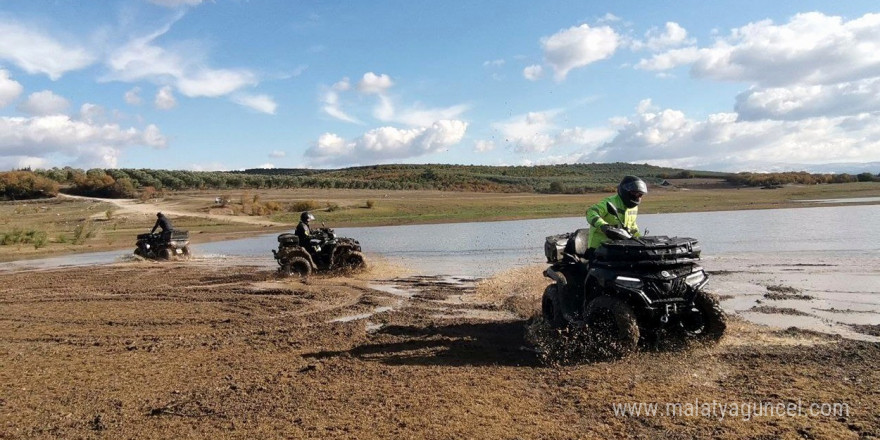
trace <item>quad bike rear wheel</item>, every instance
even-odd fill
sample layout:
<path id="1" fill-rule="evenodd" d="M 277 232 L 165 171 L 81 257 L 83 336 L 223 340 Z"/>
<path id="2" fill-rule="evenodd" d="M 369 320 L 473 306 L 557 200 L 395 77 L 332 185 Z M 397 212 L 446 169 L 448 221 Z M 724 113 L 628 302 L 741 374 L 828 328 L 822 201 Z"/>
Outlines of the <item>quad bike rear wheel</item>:
<path id="1" fill-rule="evenodd" d="M 542 314 L 545 321 L 551 328 L 560 328 L 564 326 L 564 320 L 561 309 L 559 306 L 558 285 L 552 284 L 547 286 L 542 297 Z"/>
<path id="2" fill-rule="evenodd" d="M 683 316 L 680 325 L 686 337 L 697 341 L 709 343 L 716 343 L 722 338 L 726 330 L 726 316 L 720 306 L 717 296 L 704 291 L 699 291 L 694 299 L 694 310 L 689 314 Z"/>
<path id="3" fill-rule="evenodd" d="M 191 256 L 190 250 L 188 246 L 189 245 L 185 246 L 181 249 L 183 258 L 185 259 L 189 259 Z"/>
<path id="4" fill-rule="evenodd" d="M 626 302 L 619 298 L 606 295 L 602 295 L 591 300 L 587 306 L 585 313 L 587 325 L 595 340 L 597 349 L 602 355 L 613 358 L 620 358 L 637 351 L 640 334 L 635 315 L 632 309 Z"/>
<path id="5" fill-rule="evenodd" d="M 308 277 L 311 273 L 311 265 L 304 257 L 292 257 L 280 269 L 281 275 L 287 277 L 287 276 L 298 275 L 304 278 Z"/>

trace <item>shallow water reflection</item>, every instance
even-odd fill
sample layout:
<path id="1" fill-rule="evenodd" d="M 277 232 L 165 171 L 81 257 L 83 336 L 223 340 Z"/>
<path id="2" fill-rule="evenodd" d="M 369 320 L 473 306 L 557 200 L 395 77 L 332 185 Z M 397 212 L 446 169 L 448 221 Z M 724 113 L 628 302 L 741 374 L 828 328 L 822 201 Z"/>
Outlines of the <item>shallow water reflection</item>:
<path id="1" fill-rule="evenodd" d="M 858 206 L 641 215 L 638 224 L 653 235 L 687 236 L 699 239 L 706 257 L 736 253 L 786 253 L 806 251 L 824 255 L 840 254 L 850 256 L 857 254 L 880 257 L 880 236 L 876 232 L 876 225 L 880 225 L 880 204 Z M 513 267 L 544 263 L 543 243 L 546 236 L 574 230 L 587 226 L 583 217 L 532 220 L 352 228 L 337 228 L 337 234 L 358 239 L 367 255 L 381 256 L 401 262 L 422 275 L 455 275 L 485 277 Z M 196 257 L 245 257 L 251 262 L 274 266 L 271 250 L 277 247 L 276 234 L 243 239 L 192 245 Z M 0 264 L 0 270 L 103 264 L 129 258 L 128 251 L 113 251 Z"/>

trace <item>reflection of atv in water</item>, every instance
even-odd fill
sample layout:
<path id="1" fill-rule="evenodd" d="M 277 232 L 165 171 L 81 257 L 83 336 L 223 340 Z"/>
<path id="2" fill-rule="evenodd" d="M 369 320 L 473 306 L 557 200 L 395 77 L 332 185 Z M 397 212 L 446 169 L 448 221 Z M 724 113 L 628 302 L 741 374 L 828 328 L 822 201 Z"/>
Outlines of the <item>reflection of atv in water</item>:
<path id="1" fill-rule="evenodd" d="M 188 231 L 184 230 L 173 230 L 170 232 L 165 232 L 157 234 L 152 233 L 138 234 L 137 239 L 136 248 L 134 254 L 144 258 L 155 259 L 171 260 L 177 257 L 186 258 L 190 256 Z"/>
<path id="2" fill-rule="evenodd" d="M 726 328 L 726 320 L 716 297 L 702 290 L 709 278 L 699 264 L 700 248 L 696 239 L 679 237 L 653 236 L 634 238 L 625 230 L 612 227 L 607 234 L 611 240 L 596 249 L 592 260 L 586 260 L 588 229 L 579 229 L 575 233 L 546 237 L 545 254 L 552 265 L 543 274 L 556 282 L 546 288 L 542 301 L 542 314 L 545 321 L 553 328 L 586 329 L 597 345 L 596 350 L 616 358 L 636 350 L 640 339 L 657 342 L 658 335 L 665 333 L 708 342 L 718 342 Z M 618 215 L 613 206 L 609 206 L 609 212 Z"/>
<path id="3" fill-rule="evenodd" d="M 312 253 L 304 246 L 300 244 L 299 239 L 295 234 L 289 233 L 280 234 L 277 238 L 279 243 L 278 251 L 272 250 L 273 254 L 279 265 L 279 272 L 286 277 L 295 274 L 306 277 L 316 270 L 324 271 L 336 269 L 358 269 L 365 266 L 365 261 L 358 241 L 350 238 L 336 237 L 333 229 L 322 227 L 312 232 L 311 241 Z"/>

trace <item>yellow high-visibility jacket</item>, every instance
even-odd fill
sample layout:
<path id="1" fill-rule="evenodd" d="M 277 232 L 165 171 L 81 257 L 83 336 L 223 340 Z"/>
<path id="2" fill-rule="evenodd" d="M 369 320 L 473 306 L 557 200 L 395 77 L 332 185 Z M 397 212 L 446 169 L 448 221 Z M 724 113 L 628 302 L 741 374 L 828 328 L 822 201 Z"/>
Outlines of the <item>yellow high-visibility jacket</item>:
<path id="1" fill-rule="evenodd" d="M 588 243 L 588 248 L 593 249 L 597 248 L 603 243 L 609 240 L 607 236 L 601 231 L 600 227 L 605 224 L 616 226 L 621 226 L 619 220 L 613 215 L 609 213 L 606 204 L 610 202 L 616 207 L 624 223 L 623 227 L 629 231 L 635 238 L 641 235 L 636 222 L 638 207 L 627 209 L 619 195 L 615 194 L 606 198 L 591 206 L 586 211 L 586 218 L 590 228 Z"/>

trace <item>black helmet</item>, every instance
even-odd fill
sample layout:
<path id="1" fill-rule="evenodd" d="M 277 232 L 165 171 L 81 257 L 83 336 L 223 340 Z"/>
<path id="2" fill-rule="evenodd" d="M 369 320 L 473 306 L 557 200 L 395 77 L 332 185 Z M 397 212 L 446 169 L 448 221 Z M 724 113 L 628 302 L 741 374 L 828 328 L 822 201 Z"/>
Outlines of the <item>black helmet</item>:
<path id="1" fill-rule="evenodd" d="M 632 208 L 638 206 L 640 202 L 640 198 L 645 194 L 647 194 L 648 190 L 646 183 L 638 177 L 634 176 L 625 176 L 618 186 L 618 194 L 627 208 Z"/>
<path id="2" fill-rule="evenodd" d="M 157 217 L 164 217 L 164 214 L 161 212 L 157 212 Z"/>
<path id="3" fill-rule="evenodd" d="M 312 220 L 315 220 L 315 217 L 307 211 L 301 213 L 301 221 L 307 223 Z"/>

